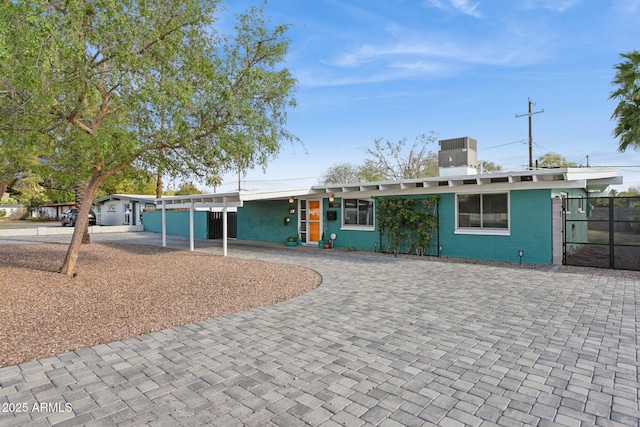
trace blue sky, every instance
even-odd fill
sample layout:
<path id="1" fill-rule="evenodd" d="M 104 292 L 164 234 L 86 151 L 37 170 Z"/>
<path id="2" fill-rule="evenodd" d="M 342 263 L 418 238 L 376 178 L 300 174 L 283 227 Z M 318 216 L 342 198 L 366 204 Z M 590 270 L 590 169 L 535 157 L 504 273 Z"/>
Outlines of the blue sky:
<path id="1" fill-rule="evenodd" d="M 529 97 L 535 102 L 534 111 L 545 110 L 533 116 L 533 158 L 552 151 L 583 165 L 602 166 L 619 166 L 627 185 L 640 185 L 640 166 L 640 151 L 617 152 L 618 143 L 611 134 L 616 123 L 610 119 L 616 103 L 609 100 L 615 64 L 621 62 L 620 53 L 640 49 L 640 0 L 268 0 L 264 10 L 274 24 L 292 23 L 286 66 L 298 81 L 297 107 L 288 113 L 288 129 L 302 140 L 303 146 L 285 142 L 279 155 L 267 168 L 248 171 L 242 176 L 242 189 L 295 188 L 317 184 L 322 174 L 333 164 L 344 162 L 360 163 L 365 159 L 364 147 L 371 147 L 375 138 L 413 140 L 418 134 L 434 131 L 440 139 L 468 136 L 478 140 L 478 158 L 500 164 L 504 170 L 523 169 L 528 163 L 528 119 L 514 117 L 527 112 Z M 228 13 L 263 4 L 261 0 L 227 0 Z M 219 191 L 237 190 L 237 173 L 225 175 Z"/>

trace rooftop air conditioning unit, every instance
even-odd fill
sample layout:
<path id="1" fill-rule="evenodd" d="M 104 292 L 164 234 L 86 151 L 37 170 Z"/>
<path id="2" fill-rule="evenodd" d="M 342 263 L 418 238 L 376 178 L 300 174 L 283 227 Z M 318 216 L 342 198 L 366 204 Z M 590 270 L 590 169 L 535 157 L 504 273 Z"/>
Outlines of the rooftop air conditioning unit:
<path id="1" fill-rule="evenodd" d="M 463 137 L 459 138 L 449 139 L 439 141 L 438 163 L 440 176 L 448 176 L 471 175 L 477 174 L 477 141 L 468 137 Z"/>

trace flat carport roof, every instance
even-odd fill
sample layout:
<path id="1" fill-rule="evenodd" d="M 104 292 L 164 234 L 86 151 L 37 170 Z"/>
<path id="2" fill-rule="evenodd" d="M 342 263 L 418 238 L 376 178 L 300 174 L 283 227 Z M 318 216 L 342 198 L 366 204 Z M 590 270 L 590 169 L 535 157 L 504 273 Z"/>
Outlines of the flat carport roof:
<path id="1" fill-rule="evenodd" d="M 291 197 L 297 197 L 310 194 L 310 189 L 305 189 L 272 190 L 264 191 L 239 191 L 223 193 L 203 194 L 164 197 L 155 199 L 156 206 L 162 210 L 162 246 L 166 248 L 166 209 L 189 209 L 189 216 L 190 250 L 194 252 L 194 212 L 196 208 L 222 208 L 223 212 L 223 256 L 227 256 L 228 241 L 227 234 L 227 217 L 226 213 L 228 208 L 234 208 L 242 207 L 245 201 L 258 200 L 266 200 L 287 199 Z"/>

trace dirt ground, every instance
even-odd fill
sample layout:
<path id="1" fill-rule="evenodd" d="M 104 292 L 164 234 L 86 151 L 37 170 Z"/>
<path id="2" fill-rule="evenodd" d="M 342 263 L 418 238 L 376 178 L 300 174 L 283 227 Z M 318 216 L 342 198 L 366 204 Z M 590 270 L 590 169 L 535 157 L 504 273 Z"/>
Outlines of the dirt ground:
<path id="1" fill-rule="evenodd" d="M 113 341 L 284 301 L 315 289 L 322 281 L 318 274 L 306 268 L 142 245 L 104 244 L 93 243 L 79 253 L 75 278 L 57 273 L 62 263 L 68 244 L 38 244 L 0 245 L 0 367 L 7 366 Z"/>

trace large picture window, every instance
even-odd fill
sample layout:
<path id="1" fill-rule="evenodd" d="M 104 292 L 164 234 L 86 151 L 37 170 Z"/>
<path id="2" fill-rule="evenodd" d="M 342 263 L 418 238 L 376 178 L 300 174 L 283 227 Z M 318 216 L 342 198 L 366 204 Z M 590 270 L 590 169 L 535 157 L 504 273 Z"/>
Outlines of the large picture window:
<path id="1" fill-rule="evenodd" d="M 457 230 L 489 230 L 508 231 L 509 227 L 509 198 L 508 193 L 498 193 L 494 194 L 461 194 L 457 195 Z"/>
<path id="2" fill-rule="evenodd" d="M 343 199 L 343 226 L 347 227 L 366 228 L 373 229 L 374 225 L 374 201 L 370 199 Z"/>

